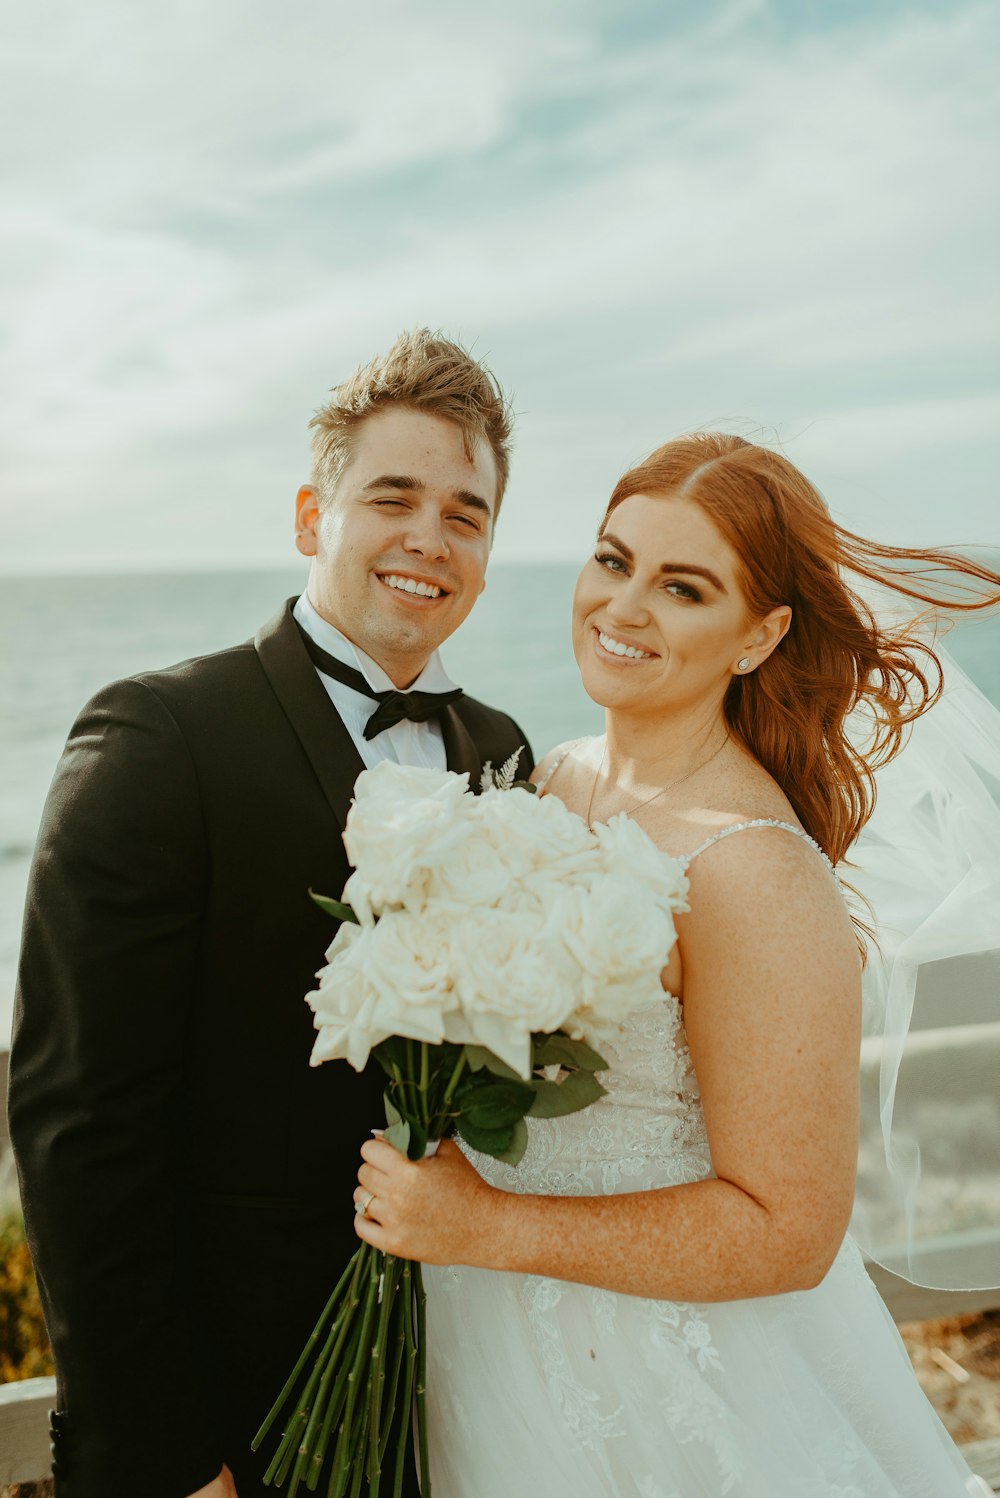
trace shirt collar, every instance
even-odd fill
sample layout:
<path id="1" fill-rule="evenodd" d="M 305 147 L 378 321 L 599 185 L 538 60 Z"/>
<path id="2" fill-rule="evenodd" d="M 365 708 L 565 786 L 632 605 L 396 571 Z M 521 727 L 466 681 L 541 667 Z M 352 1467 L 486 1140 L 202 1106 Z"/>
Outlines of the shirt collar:
<path id="1" fill-rule="evenodd" d="M 293 614 L 297 621 L 315 642 L 343 663 L 360 670 L 373 690 L 378 692 L 396 690 L 395 686 L 381 666 L 357 646 L 345 635 L 320 615 L 304 592 L 294 605 Z M 433 692 L 443 692 L 455 689 L 456 685 L 449 677 L 442 663 L 439 652 L 435 651 L 416 680 L 406 689 Z"/>

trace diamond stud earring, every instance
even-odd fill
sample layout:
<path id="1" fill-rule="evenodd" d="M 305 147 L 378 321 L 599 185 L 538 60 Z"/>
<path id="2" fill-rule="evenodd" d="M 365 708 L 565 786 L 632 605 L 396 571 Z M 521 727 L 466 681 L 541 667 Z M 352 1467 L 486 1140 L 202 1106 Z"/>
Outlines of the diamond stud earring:
<path id="1" fill-rule="evenodd" d="M 749 668 L 751 663 L 748 657 L 741 658 L 738 663 L 738 670 L 745 671 Z"/>

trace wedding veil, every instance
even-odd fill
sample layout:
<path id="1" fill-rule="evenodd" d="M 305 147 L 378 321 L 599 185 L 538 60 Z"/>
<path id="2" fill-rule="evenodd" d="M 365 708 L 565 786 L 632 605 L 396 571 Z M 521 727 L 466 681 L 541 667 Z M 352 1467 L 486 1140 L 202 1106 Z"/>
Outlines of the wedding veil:
<path id="1" fill-rule="evenodd" d="M 864 983 L 859 1172 L 852 1234 L 868 1257 L 915 1284 L 945 1289 L 1000 1288 L 1000 724 L 1000 715 L 947 652 L 934 643 L 944 674 L 943 696 L 915 723 L 903 752 L 876 773 L 876 810 L 849 853 L 843 876 L 872 903 L 879 948 L 870 947 Z M 860 711 L 849 722 L 852 740 L 862 748 L 866 724 Z M 885 619 L 884 595 L 870 602 Z"/>

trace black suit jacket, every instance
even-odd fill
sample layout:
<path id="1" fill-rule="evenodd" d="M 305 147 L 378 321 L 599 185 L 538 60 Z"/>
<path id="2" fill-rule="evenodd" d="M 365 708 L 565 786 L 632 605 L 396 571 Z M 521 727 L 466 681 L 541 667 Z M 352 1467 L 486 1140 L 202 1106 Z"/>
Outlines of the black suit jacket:
<path id="1" fill-rule="evenodd" d="M 87 705 L 71 733 L 45 808 L 29 887 L 11 1059 L 10 1124 L 26 1218 L 58 1374 L 57 1491 L 62 1498 L 179 1498 L 213 1479 L 224 1461 L 234 1470 L 240 1498 L 259 1498 L 265 1462 L 249 1454 L 249 1440 L 275 1397 L 340 1270 L 356 1246 L 352 1199 L 360 1143 L 383 1118 L 379 1069 L 357 1075 L 342 1061 L 311 1069 L 312 1015 L 304 1000 L 336 927 L 307 897 L 309 888 L 338 896 L 350 871 L 340 835 L 362 761 L 304 649 L 288 602 L 251 643 L 109 686 Z M 486 759 L 497 765 L 522 746 L 521 774 L 532 768 L 523 734 L 511 719 L 465 696 L 442 719 L 450 769 L 469 771 L 474 787 Z"/>

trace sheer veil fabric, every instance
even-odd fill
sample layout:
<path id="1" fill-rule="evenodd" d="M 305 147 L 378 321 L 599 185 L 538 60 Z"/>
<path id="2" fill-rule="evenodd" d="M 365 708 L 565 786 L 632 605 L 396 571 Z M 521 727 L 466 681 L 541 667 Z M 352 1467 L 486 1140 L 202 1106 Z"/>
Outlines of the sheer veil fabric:
<path id="1" fill-rule="evenodd" d="M 901 755 L 876 773 L 877 807 L 850 854 L 844 876 L 872 903 L 879 949 L 870 948 L 864 983 L 864 1034 L 861 1074 L 861 1142 L 857 1199 L 850 1233 L 870 1258 L 914 1283 L 944 1289 L 1000 1287 L 1000 791 L 1000 715 L 947 652 L 935 645 L 944 673 L 944 695 L 916 724 Z M 858 714 L 852 738 L 861 747 L 865 721 Z"/>

